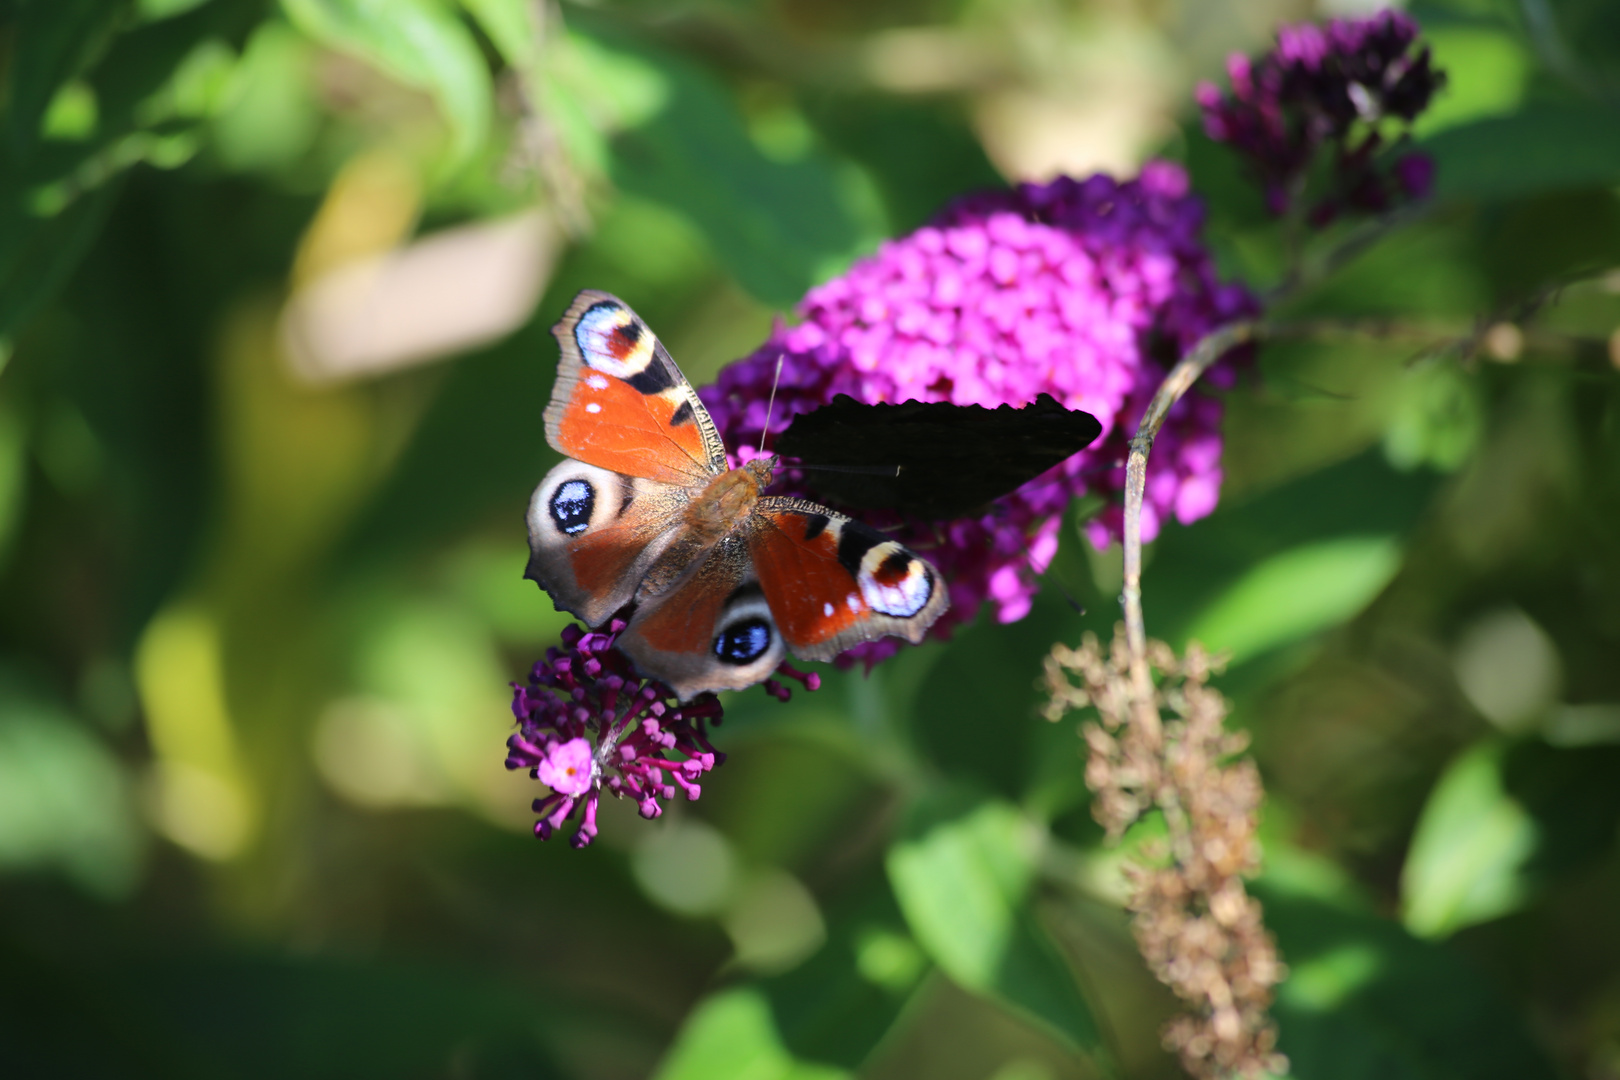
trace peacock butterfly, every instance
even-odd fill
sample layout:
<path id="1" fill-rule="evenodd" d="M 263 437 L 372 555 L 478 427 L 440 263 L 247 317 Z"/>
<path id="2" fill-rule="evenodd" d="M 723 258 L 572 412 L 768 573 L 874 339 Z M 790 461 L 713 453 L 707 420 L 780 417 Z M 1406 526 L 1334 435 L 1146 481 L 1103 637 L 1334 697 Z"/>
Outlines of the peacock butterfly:
<path id="1" fill-rule="evenodd" d="M 561 361 L 545 419 L 547 443 L 567 457 L 544 477 L 531 498 L 527 518 L 531 554 L 525 576 L 537 582 L 559 607 L 594 627 L 633 604 L 617 645 L 646 676 L 665 681 L 683 701 L 706 691 L 745 688 L 770 676 L 789 651 L 801 659 L 828 660 L 859 643 L 892 634 L 916 644 L 949 605 L 948 589 L 933 565 L 865 524 L 808 500 L 764 495 L 778 462 L 762 457 L 732 470 L 711 416 L 663 346 L 628 306 L 607 292 L 580 292 L 552 331 L 561 348 Z"/>

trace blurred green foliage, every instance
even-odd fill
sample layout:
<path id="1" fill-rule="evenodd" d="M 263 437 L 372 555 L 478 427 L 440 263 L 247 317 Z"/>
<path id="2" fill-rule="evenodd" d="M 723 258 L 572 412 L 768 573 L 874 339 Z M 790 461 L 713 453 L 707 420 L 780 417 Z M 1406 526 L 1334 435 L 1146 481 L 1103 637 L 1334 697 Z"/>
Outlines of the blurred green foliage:
<path id="1" fill-rule="evenodd" d="M 779 706 L 757 690 L 732 697 L 705 797 L 649 824 L 615 802 L 588 852 L 527 837 L 532 782 L 502 769 L 506 690 L 565 625 L 521 575 L 527 492 L 553 459 L 540 430 L 556 354 L 546 329 L 581 286 L 620 293 L 655 327 L 696 383 L 752 348 L 805 289 L 966 190 L 1032 171 L 1132 165 L 1154 151 L 1188 163 L 1224 270 L 1264 286 L 1281 274 L 1289 250 L 1233 161 L 1199 134 L 1187 92 L 1308 5 L 991 2 L 538 3 L 516 0 L 9 0 L 0 18 L 0 1072 L 16 1076 L 1159 1077 L 1176 1072 L 1155 1033 L 1174 1005 L 1140 965 L 1121 909 L 1121 858 L 1090 820 L 1075 725 L 1037 719 L 1044 650 L 1115 622 L 1119 553 L 1089 551 L 1071 526 L 1035 612 L 1013 627 L 985 622 Z M 1228 398 L 1226 485 L 1218 512 L 1155 543 L 1144 580 L 1150 632 L 1233 651 L 1223 680 L 1269 788 L 1261 896 L 1291 974 L 1277 1001 L 1283 1048 L 1300 1078 L 1616 1076 L 1620 1056 L 1620 10 L 1606 0 L 1449 0 L 1414 4 L 1451 83 L 1417 135 L 1439 161 L 1433 208 L 1277 315 L 1368 330 L 1282 339 Z M 358 373 L 289 365 L 288 302 L 343 262 L 406 252 L 529 213 L 542 285 L 499 330 Z"/>

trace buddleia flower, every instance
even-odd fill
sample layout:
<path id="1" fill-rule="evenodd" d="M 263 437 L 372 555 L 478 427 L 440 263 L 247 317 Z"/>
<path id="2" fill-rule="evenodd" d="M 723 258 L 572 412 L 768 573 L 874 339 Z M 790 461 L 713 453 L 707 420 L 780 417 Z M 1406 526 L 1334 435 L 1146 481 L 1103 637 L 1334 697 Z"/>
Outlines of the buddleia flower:
<path id="1" fill-rule="evenodd" d="M 1207 135 L 1242 154 L 1262 186 L 1268 208 L 1278 215 L 1289 212 L 1311 181 L 1314 168 L 1326 173 L 1306 215 L 1313 224 L 1322 225 L 1347 211 L 1381 212 L 1401 202 L 1427 196 L 1433 184 L 1433 161 L 1425 154 L 1404 149 L 1404 130 L 1427 106 L 1444 83 L 1444 75 L 1433 67 L 1429 48 L 1419 43 L 1419 24 L 1404 12 L 1385 10 L 1371 16 L 1285 26 L 1278 31 L 1275 48 L 1255 59 L 1236 53 L 1227 61 L 1228 91 L 1206 82 L 1196 90 Z"/>
<path id="2" fill-rule="evenodd" d="M 797 308 L 798 323 L 780 325 L 755 352 L 729 365 L 700 394 L 739 461 L 753 457 L 760 443 L 778 357 L 782 368 L 768 434 L 781 433 L 795 415 L 828 403 L 840 392 L 864 402 L 938 401 L 989 406 L 1028 404 L 1043 392 L 1102 421 L 1103 434 L 1092 446 L 969 518 L 940 522 L 860 514 L 936 564 L 949 584 L 953 606 L 932 629 L 939 637 L 972 618 L 986 602 L 1001 623 L 1022 619 L 1057 548 L 1062 514 L 1077 495 L 1103 495 L 1106 507 L 1085 529 L 1099 549 L 1120 535 L 1125 443 L 1167 369 L 1204 334 L 1227 321 L 1256 313 L 1256 299 L 1240 285 L 1222 283 L 1201 237 L 1203 210 L 1180 166 L 1154 161 L 1136 179 L 1120 181 L 1102 174 L 967 195 L 914 233 L 888 242 L 840 276 L 810 290 Z M 1217 503 L 1221 480 L 1220 399 L 1195 391 L 1175 406 L 1155 446 L 1144 517 L 1146 539 L 1170 516 L 1186 524 L 1208 514 Z M 842 660 L 874 662 L 895 652 L 900 643 L 887 638 L 852 649 Z M 789 469 L 774 490 L 814 497 L 802 474 Z M 1210 373 L 1210 382 L 1229 386 L 1233 370 L 1229 360 Z"/>
<path id="3" fill-rule="evenodd" d="M 551 790 L 534 801 L 536 836 L 546 840 L 576 816 L 581 821 L 570 842 L 583 848 L 597 836 L 597 810 L 602 794 L 634 800 L 643 818 L 659 817 L 663 803 L 683 793 L 691 801 L 700 797 L 702 777 L 726 759 L 710 742 L 708 728 L 721 722 L 723 710 L 717 697 L 709 693 L 683 704 L 667 684 L 637 676 L 629 659 L 613 645 L 626 623 L 615 619 L 604 632 L 587 632 L 574 625 L 563 631 L 561 646 L 549 649 L 545 659 L 535 664 L 526 684 L 513 684 L 512 708 L 519 729 L 508 739 L 507 769 L 524 769 Z M 819 680 L 784 665 L 780 672 L 814 690 Z M 774 679 L 766 681 L 766 691 L 784 701 L 790 694 L 784 685 Z"/>

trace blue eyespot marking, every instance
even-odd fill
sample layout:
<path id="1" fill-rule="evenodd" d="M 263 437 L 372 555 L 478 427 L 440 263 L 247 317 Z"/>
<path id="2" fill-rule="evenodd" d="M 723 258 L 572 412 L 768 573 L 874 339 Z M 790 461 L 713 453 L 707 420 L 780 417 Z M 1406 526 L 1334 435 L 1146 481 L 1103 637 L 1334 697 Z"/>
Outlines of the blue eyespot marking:
<path id="1" fill-rule="evenodd" d="M 575 479 L 561 484 L 554 493 L 550 502 L 550 513 L 559 531 L 570 536 L 577 535 L 588 528 L 594 507 L 595 493 L 593 487 L 585 480 Z"/>
<path id="2" fill-rule="evenodd" d="M 772 632 L 769 624 L 764 618 L 752 617 L 725 627 L 716 638 L 713 647 L 716 657 L 723 663 L 735 665 L 745 665 L 756 661 L 769 650 L 772 640 Z"/>

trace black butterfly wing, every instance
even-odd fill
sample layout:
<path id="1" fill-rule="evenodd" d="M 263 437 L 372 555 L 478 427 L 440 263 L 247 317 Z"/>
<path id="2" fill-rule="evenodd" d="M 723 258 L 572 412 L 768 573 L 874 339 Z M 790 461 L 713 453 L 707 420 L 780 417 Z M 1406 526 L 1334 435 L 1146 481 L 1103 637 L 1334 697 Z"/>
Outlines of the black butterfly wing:
<path id="1" fill-rule="evenodd" d="M 856 509 L 893 509 L 930 521 L 969 516 L 1091 444 L 1101 432 L 1101 423 L 1091 414 L 1066 408 L 1044 393 L 1023 408 L 911 401 L 898 404 L 863 404 L 843 394 L 815 411 L 798 415 L 775 443 L 777 452 L 806 464 L 861 469 L 870 471 L 805 471 L 806 482 L 824 498 Z M 885 474 L 883 467 L 898 467 L 898 474 Z"/>

